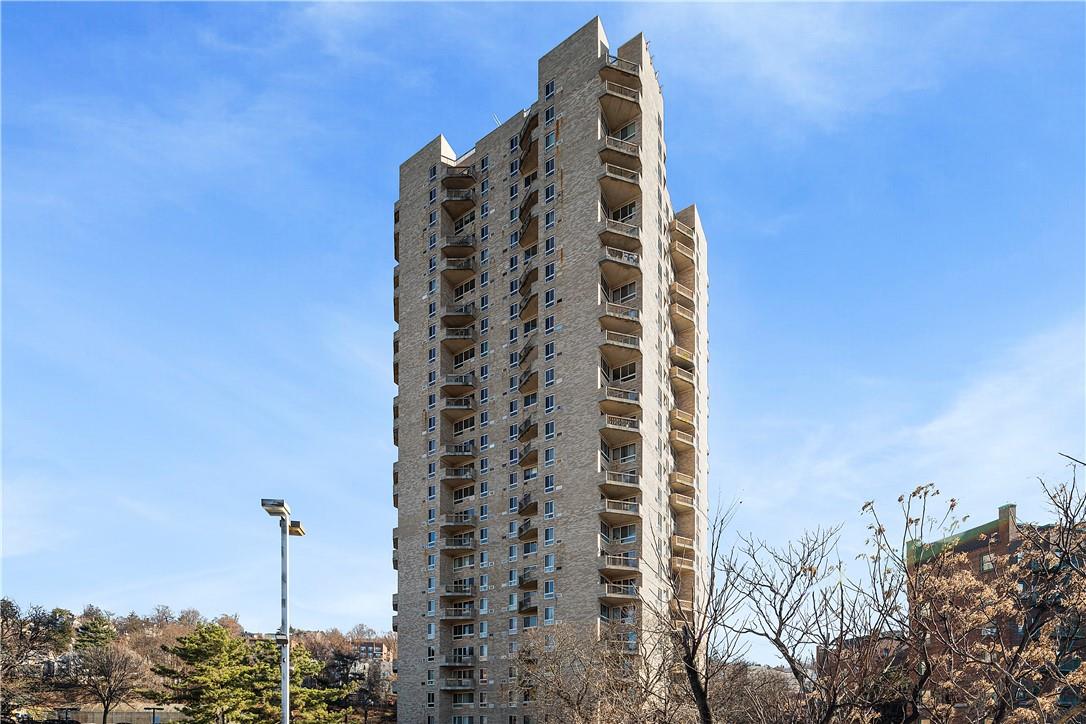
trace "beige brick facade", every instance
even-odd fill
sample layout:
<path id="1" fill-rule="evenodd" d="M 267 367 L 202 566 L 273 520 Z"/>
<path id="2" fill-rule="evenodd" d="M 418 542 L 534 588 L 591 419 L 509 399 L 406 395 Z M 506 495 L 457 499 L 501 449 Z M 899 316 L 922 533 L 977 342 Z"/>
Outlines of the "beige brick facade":
<path id="1" fill-rule="evenodd" d="M 400 721 L 469 724 L 533 724 L 538 712 L 509 700 L 503 687 L 518 634 L 526 626 L 636 618 L 646 602 L 666 596 L 660 569 L 681 561 L 691 600 L 705 563 L 708 393 L 706 241 L 694 206 L 674 212 L 666 186 L 663 99 L 643 36 L 612 50 L 596 18 L 540 59 L 536 101 L 458 156 L 441 135 L 401 165 L 395 228 L 395 374 L 394 433 L 399 455 L 393 475 L 399 527 L 394 531 Z"/>

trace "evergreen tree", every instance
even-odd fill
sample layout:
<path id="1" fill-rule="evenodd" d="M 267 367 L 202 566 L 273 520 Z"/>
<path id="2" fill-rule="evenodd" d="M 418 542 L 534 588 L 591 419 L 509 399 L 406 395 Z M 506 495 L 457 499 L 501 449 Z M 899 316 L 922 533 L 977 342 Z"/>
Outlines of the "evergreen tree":
<path id="1" fill-rule="evenodd" d="M 168 692 L 167 700 L 181 705 L 186 716 L 196 724 L 224 724 L 228 721 L 259 721 L 250 715 L 258 699 L 251 687 L 253 670 L 246 642 L 217 624 L 199 623 L 191 634 L 180 637 L 174 646 L 163 648 L 181 663 L 176 667 L 164 666 L 156 667 L 155 673 L 162 677 Z"/>
<path id="2" fill-rule="evenodd" d="M 74 647 L 80 651 L 107 646 L 117 638 L 117 633 L 108 614 L 94 606 L 87 606 L 81 616 L 76 631 Z"/>

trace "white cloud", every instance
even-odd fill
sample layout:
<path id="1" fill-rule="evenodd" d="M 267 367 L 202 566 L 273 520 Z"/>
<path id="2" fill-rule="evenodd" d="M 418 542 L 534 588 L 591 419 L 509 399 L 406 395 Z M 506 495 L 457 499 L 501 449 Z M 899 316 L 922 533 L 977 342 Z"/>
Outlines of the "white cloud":
<path id="1" fill-rule="evenodd" d="M 830 127 L 847 115 L 873 109 L 891 96 L 936 87 L 949 64 L 968 55 L 978 42 L 976 12 L 969 7 L 929 8 L 904 15 L 891 7 L 874 5 L 728 3 L 715 5 L 641 6 L 625 24 L 645 28 L 649 39 L 667 60 L 661 71 L 665 87 L 670 76 L 705 88 L 713 106 L 750 106 L 774 116 L 783 110 L 790 118 L 776 118 L 781 123 L 796 119 Z"/>
<path id="2" fill-rule="evenodd" d="M 732 437 L 713 441 L 715 492 L 721 498 L 739 497 L 744 503 L 736 525 L 783 539 L 794 535 L 800 528 L 838 522 L 846 523 L 846 544 L 861 539 L 863 530 L 857 514 L 862 501 L 873 498 L 885 506 L 918 484 L 931 481 L 962 501 L 962 510 L 980 521 L 994 517 L 997 505 L 1017 501 L 1021 517 L 1036 519 L 1044 515 L 1036 487 L 1036 475 L 1056 479 L 1065 474 L 1064 461 L 1057 452 L 1082 455 L 1085 431 L 1083 321 L 1076 319 L 1023 341 L 992 360 L 985 368 L 976 370 L 955 394 L 913 422 L 887 404 L 883 413 L 851 419 L 827 418 L 814 422 L 776 417 L 751 420 L 732 431 Z M 884 388 L 856 384 L 856 395 L 884 394 Z"/>

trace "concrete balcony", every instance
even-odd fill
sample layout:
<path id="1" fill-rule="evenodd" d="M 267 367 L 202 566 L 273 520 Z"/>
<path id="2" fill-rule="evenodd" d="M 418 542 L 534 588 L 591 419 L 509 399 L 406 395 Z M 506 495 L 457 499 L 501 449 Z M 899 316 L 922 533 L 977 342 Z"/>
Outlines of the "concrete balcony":
<path id="1" fill-rule="evenodd" d="M 604 499 L 599 502 L 599 512 L 600 518 L 610 523 L 621 524 L 635 522 L 641 519 L 640 505 L 637 501 L 625 500 Z"/>
<path id="2" fill-rule="evenodd" d="M 607 55 L 603 58 L 599 73 L 602 80 L 622 83 L 630 87 L 641 88 L 640 74 L 641 68 L 638 63 L 611 55 Z"/>
<path id="3" fill-rule="evenodd" d="M 617 574 L 626 576 L 639 573 L 640 569 L 639 559 L 633 556 L 613 555 L 601 555 L 599 562 L 599 570 L 603 573 Z"/>
<path id="4" fill-rule="evenodd" d="M 536 513 L 538 510 L 538 499 L 534 497 L 531 493 L 525 493 L 518 499 L 517 511 L 518 515 L 530 515 Z"/>
<path id="5" fill-rule="evenodd" d="M 475 260 L 469 257 L 446 257 L 441 260 L 438 265 L 439 274 L 454 287 L 466 281 L 476 274 Z"/>
<path id="6" fill-rule="evenodd" d="M 672 366 L 669 371 L 669 376 L 674 389 L 684 389 L 693 390 L 696 386 L 694 373 L 677 366 Z"/>
<path id="7" fill-rule="evenodd" d="M 523 540 L 534 540 L 538 538 L 539 529 L 532 519 L 526 519 L 519 524 L 517 531 L 517 538 Z"/>
<path id="8" fill-rule="evenodd" d="M 458 583 L 456 584 L 446 584 L 440 591 L 440 596 L 446 598 L 472 598 L 477 594 L 477 590 L 475 586 L 471 584 Z"/>
<path id="9" fill-rule="evenodd" d="M 446 530 L 461 530 L 475 527 L 476 521 L 475 513 L 472 511 L 460 511 L 462 512 L 444 513 L 438 517 L 438 521 L 439 527 Z"/>
<path id="10" fill-rule="evenodd" d="M 441 539 L 441 551 L 446 552 L 453 552 L 457 553 L 475 550 L 477 546 L 477 541 L 473 535 L 460 535 L 458 536 L 452 536 Z"/>
<path id="11" fill-rule="evenodd" d="M 538 389 L 538 371 L 534 369 L 527 369 L 522 372 L 518 378 L 518 391 L 523 394 L 530 393 Z"/>
<path id="12" fill-rule="evenodd" d="M 539 213 L 538 209 L 532 209 L 529 215 L 520 217 L 521 223 L 519 243 L 521 248 L 529 248 L 533 246 L 538 242 L 539 236 Z"/>
<path id="13" fill-rule="evenodd" d="M 531 113 L 526 116 L 519 135 L 519 146 L 523 148 L 528 145 L 530 139 L 533 133 L 539 127 L 539 115 L 537 111 L 536 113 Z"/>
<path id="14" fill-rule="evenodd" d="M 474 620 L 477 616 L 477 609 L 472 606 L 456 606 L 441 609 L 439 613 L 439 619 L 446 621 L 451 621 Z"/>
<path id="15" fill-rule="evenodd" d="M 601 326 L 606 330 L 635 335 L 641 332 L 640 309 L 635 306 L 610 302 L 604 302 L 599 305 L 599 317 Z"/>
<path id="16" fill-rule="evenodd" d="M 694 549 L 694 539 L 691 537 L 674 534 L 671 537 L 671 548 L 674 553 L 688 553 L 692 556 Z"/>
<path id="17" fill-rule="evenodd" d="M 669 287 L 670 297 L 673 302 L 679 302 L 692 309 L 696 308 L 695 292 L 689 287 L 677 281 L 673 281 Z"/>
<path id="18" fill-rule="evenodd" d="M 534 187 L 529 192 L 526 188 L 519 209 L 519 218 L 527 218 L 531 210 L 538 202 L 538 187 Z M 521 176 L 526 173 L 522 167 Z"/>
<path id="19" fill-rule="evenodd" d="M 445 167 L 442 179 L 442 183 L 445 188 L 450 188 L 461 189 L 470 188 L 476 183 L 477 179 L 475 165 L 463 167 Z"/>
<path id="20" fill-rule="evenodd" d="M 538 462 L 538 446 L 533 442 L 529 442 L 522 446 L 519 451 L 518 464 L 521 467 L 530 467 L 534 465 Z"/>
<path id="21" fill-rule="evenodd" d="M 640 420 L 636 417 L 607 414 L 602 414 L 600 424 L 600 434 L 613 447 L 639 440 L 641 436 L 640 429 Z"/>
<path id="22" fill-rule="evenodd" d="M 523 588 L 535 588 L 538 583 L 538 572 L 536 566 L 528 566 L 521 571 L 518 577 L 518 587 Z"/>
<path id="23" fill-rule="evenodd" d="M 453 219 L 457 219 L 472 209 L 476 203 L 476 196 L 474 190 L 470 188 L 464 189 L 447 189 L 442 196 L 441 204 L 446 211 Z"/>
<path id="24" fill-rule="evenodd" d="M 518 605 L 518 612 L 522 613 L 528 611 L 537 610 L 538 606 L 538 599 L 535 593 L 526 593 L 519 598 Z"/>
<path id="25" fill-rule="evenodd" d="M 530 261 L 525 262 L 518 286 L 522 296 L 526 295 L 530 290 L 531 285 L 538 279 L 539 273 L 539 268 L 538 257 L 533 257 Z"/>
<path id="26" fill-rule="evenodd" d="M 681 303 L 675 302 L 670 303 L 670 314 L 673 327 L 677 332 L 684 332 L 693 329 L 696 323 L 694 310 Z"/>
<path id="27" fill-rule="evenodd" d="M 678 408 L 672 408 L 669 413 L 669 420 L 672 430 L 680 430 L 687 433 L 695 433 L 695 416 L 691 413 Z"/>
<path id="28" fill-rule="evenodd" d="M 669 439 L 673 447 L 678 450 L 692 450 L 695 446 L 695 438 L 692 434 L 678 430 L 672 429 L 669 434 Z"/>
<path id="29" fill-rule="evenodd" d="M 693 553 L 692 551 L 685 555 L 679 554 L 671 556 L 670 560 L 671 568 L 678 573 L 694 573 L 694 566 Z"/>
<path id="30" fill-rule="evenodd" d="M 440 688 L 443 690 L 458 691 L 473 690 L 476 686 L 476 680 L 473 678 L 447 678 L 442 679 Z"/>
<path id="31" fill-rule="evenodd" d="M 442 254 L 447 257 L 456 257 L 458 258 L 469 257 L 474 254 L 477 240 L 475 233 L 465 234 L 445 237 L 441 245 Z"/>
<path id="32" fill-rule="evenodd" d="M 640 91 L 634 87 L 605 79 L 602 84 L 602 91 L 599 97 L 601 110 L 608 128 L 620 128 L 641 115 L 640 98 Z"/>
<path id="33" fill-rule="evenodd" d="M 398 593 L 392 593 L 392 610 L 398 612 Z"/>
<path id="34" fill-rule="evenodd" d="M 603 494 L 609 497 L 635 496 L 641 492 L 641 477 L 639 473 L 635 472 L 612 470 L 605 470 L 601 473 L 603 477 L 599 486 Z"/>
<path id="35" fill-rule="evenodd" d="M 617 367 L 632 361 L 639 360 L 642 356 L 639 336 L 635 334 L 629 334 L 606 329 L 602 330 L 601 349 L 609 364 L 613 367 Z"/>
<path id="36" fill-rule="evenodd" d="M 669 499 L 672 509 L 678 512 L 693 512 L 695 509 L 695 498 L 692 496 L 674 492 L 670 494 Z"/>
<path id="37" fill-rule="evenodd" d="M 474 303 L 454 303 L 445 306 L 442 311 L 442 323 L 448 326 L 453 327 L 464 326 L 470 324 L 477 317 L 477 311 Z"/>
<path id="38" fill-rule="evenodd" d="M 530 415 L 520 423 L 518 427 L 518 440 L 525 441 L 535 438 L 538 433 L 538 426 L 535 416 Z"/>
<path id="39" fill-rule="evenodd" d="M 398 632 L 398 615 L 393 615 L 392 618 L 392 627 L 391 627 L 393 632 Z"/>
<path id="40" fill-rule="evenodd" d="M 534 284 L 522 298 L 519 309 L 519 318 L 523 323 L 537 317 L 539 305 L 537 295 Z"/>
<path id="41" fill-rule="evenodd" d="M 621 584 L 606 583 L 602 584 L 598 584 L 599 590 L 599 597 L 606 605 L 622 605 L 639 599 L 639 587 L 635 584 Z"/>
<path id="42" fill-rule="evenodd" d="M 474 481 L 476 476 L 475 467 L 444 467 L 440 469 L 441 481 L 446 482 L 457 483 Z"/>
<path id="43" fill-rule="evenodd" d="M 474 373 L 465 373 L 463 374 L 448 374 L 444 376 L 441 386 L 441 392 L 450 397 L 464 397 L 474 390 L 476 386 L 476 379 Z"/>
<path id="44" fill-rule="evenodd" d="M 608 208 L 619 208 L 637 200 L 641 198 L 640 173 L 636 170 L 613 164 L 604 163 L 598 177 L 601 195 Z"/>
<path id="45" fill-rule="evenodd" d="M 641 278 L 642 274 L 640 263 L 640 255 L 620 248 L 604 246 L 600 250 L 599 262 L 601 273 L 609 287 L 616 288 L 623 285 Z"/>
<path id="46" fill-rule="evenodd" d="M 475 344 L 476 340 L 476 332 L 474 326 L 466 326 L 464 327 L 442 327 L 439 336 L 439 340 L 443 347 L 449 351 L 455 353 L 462 351 L 469 348 Z"/>
<path id="47" fill-rule="evenodd" d="M 468 654 L 449 654 L 443 656 L 439 666 L 453 668 L 467 668 L 475 666 L 476 656 Z"/>
<path id="48" fill-rule="evenodd" d="M 691 233 L 688 241 L 685 234 L 676 231 L 676 225 L 686 227 L 676 220 L 672 224 L 671 242 L 670 247 L 673 264 L 677 272 L 684 273 L 692 271 L 696 264 L 696 253 Z"/>
<path id="49" fill-rule="evenodd" d="M 695 358 L 694 354 L 691 350 L 676 344 L 670 346 L 669 355 L 672 364 L 691 371 L 695 368 Z"/>
<path id="50" fill-rule="evenodd" d="M 642 166 L 641 149 L 635 138 L 623 139 L 616 136 L 604 136 L 600 143 L 599 154 L 602 162 L 614 164 L 628 168 L 640 170 Z"/>
<path id="51" fill-rule="evenodd" d="M 673 492 L 677 492 L 689 495 L 692 495 L 696 489 L 695 478 L 691 475 L 680 472 L 673 472 L 669 474 L 669 481 L 670 487 Z"/>
<path id="52" fill-rule="evenodd" d="M 642 406 L 640 391 L 635 389 L 628 389 L 616 386 L 605 386 L 600 389 L 599 403 L 601 412 L 608 415 L 619 416 L 627 416 L 640 412 Z"/>
<path id="53" fill-rule="evenodd" d="M 605 217 L 600 223 L 599 236 L 601 243 L 605 246 L 610 246 L 636 252 L 641 249 L 640 226 L 640 219 L 637 215 L 620 220 Z"/>
<path id="54" fill-rule="evenodd" d="M 525 367 L 530 366 L 538 356 L 538 332 L 532 332 L 525 340 L 520 352 L 519 358 L 520 366 Z"/>
<path id="55" fill-rule="evenodd" d="M 475 400 L 473 396 L 453 398 L 441 398 L 440 407 L 442 413 L 445 418 L 453 422 L 461 420 L 470 416 L 475 412 L 476 406 Z"/>

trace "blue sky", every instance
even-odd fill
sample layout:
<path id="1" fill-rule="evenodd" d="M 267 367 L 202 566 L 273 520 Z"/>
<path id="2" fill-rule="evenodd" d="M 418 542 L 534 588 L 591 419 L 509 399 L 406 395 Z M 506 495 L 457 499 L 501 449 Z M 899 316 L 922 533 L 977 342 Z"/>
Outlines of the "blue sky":
<path id="1" fill-rule="evenodd" d="M 979 521 L 1013 499 L 1026 517 L 1039 517 L 1032 477 L 1064 474 L 1057 452 L 1084 453 L 1084 6 L 1080 4 L 631 5 L 308 5 L 5 4 L 3 6 L 3 590 L 22 601 L 78 607 L 90 601 L 119 612 L 161 604 L 239 614 L 252 630 L 273 630 L 277 617 L 277 531 L 258 506 L 260 496 L 286 495 L 311 534 L 294 546 L 294 623 L 302 627 L 390 624 L 391 568 L 391 223 L 399 163 L 440 131 L 460 150 L 529 102 L 538 57 L 599 12 L 615 45 L 643 29 L 649 36 L 668 104 L 669 180 L 676 207 L 698 202 L 710 241 L 712 490 L 717 501 L 742 500 L 735 527 L 777 540 L 819 523 L 844 522 L 846 550 L 863 538 L 858 508 L 869 497 L 887 505 L 920 482 L 935 481 Z"/>

